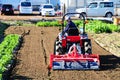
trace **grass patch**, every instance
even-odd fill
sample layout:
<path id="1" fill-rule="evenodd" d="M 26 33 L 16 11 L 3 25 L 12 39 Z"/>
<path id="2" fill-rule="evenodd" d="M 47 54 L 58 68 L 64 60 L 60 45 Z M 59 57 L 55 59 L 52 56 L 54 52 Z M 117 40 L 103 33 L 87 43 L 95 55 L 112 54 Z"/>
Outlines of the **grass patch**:
<path id="1" fill-rule="evenodd" d="M 38 22 L 37 22 L 36 26 L 41 27 L 56 27 L 63 26 L 58 22 L 60 21 L 48 21 L 42 22 L 44 21 L 40 21 Z"/>

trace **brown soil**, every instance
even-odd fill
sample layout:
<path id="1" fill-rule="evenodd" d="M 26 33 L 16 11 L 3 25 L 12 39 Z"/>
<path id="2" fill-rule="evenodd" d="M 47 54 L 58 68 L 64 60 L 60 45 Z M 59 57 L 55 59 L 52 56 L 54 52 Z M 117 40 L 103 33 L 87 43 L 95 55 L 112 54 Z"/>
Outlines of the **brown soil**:
<path id="1" fill-rule="evenodd" d="M 97 34 L 93 36 L 96 42 L 99 43 L 100 47 L 101 46 L 108 51 L 117 56 L 120 57 L 120 33 L 114 32 L 113 33 L 109 33 L 105 34 L 107 33 Z"/>
<path id="2" fill-rule="evenodd" d="M 119 59 L 99 46 L 99 45 L 95 43 L 94 39 L 91 37 L 90 37 L 92 41 L 92 45 L 93 53 L 95 54 L 99 54 L 100 56 L 101 66 L 101 70 L 99 71 L 90 70 L 82 71 L 84 70 L 76 71 L 78 70 L 60 71 L 52 71 L 51 69 L 50 73 L 47 68 L 47 67 L 49 63 L 49 56 L 53 51 L 53 44 L 56 37 L 59 32 L 59 29 L 55 27 L 44 27 L 46 28 L 40 27 L 9 27 L 6 31 L 5 33 L 7 34 L 14 33 L 21 34 L 23 35 L 24 33 L 24 39 L 23 44 L 21 48 L 18 53 L 18 63 L 13 72 L 12 79 L 19 80 L 120 80 L 120 59 Z M 27 32 L 30 31 L 29 33 Z"/>

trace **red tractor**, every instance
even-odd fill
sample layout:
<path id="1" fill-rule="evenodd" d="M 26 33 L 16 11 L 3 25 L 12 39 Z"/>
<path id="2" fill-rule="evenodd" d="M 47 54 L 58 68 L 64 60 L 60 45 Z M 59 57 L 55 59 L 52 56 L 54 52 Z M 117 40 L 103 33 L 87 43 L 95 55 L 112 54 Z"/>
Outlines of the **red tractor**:
<path id="1" fill-rule="evenodd" d="M 68 13 L 64 15 L 62 19 L 62 31 L 64 27 L 64 20 L 66 15 L 78 14 L 82 16 L 83 22 L 83 28 L 80 30 L 82 31 L 81 33 L 78 29 L 72 28 L 70 28 L 67 33 L 67 36 L 63 36 L 65 35 L 61 34 L 62 35 L 62 39 L 59 39 L 59 37 L 56 38 L 54 45 L 54 54 L 53 52 L 50 56 L 50 63 L 49 68 L 55 70 L 80 70 L 85 69 L 83 70 L 90 69 L 99 69 L 100 65 L 99 55 L 95 54 L 92 54 L 91 40 L 87 38 L 89 37 L 88 36 L 85 31 L 85 25 L 86 21 L 84 16 L 80 13 Z"/>

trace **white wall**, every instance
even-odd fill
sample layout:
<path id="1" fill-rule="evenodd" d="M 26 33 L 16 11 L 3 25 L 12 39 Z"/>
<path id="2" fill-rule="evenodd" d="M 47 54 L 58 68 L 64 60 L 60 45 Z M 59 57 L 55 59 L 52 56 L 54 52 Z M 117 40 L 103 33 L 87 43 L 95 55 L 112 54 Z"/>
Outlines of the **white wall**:
<path id="1" fill-rule="evenodd" d="M 86 4 L 85 5 L 86 1 L 87 0 L 60 0 L 61 5 L 63 6 L 64 3 L 65 5 L 66 12 L 75 12 L 76 7 L 77 8 L 84 7 Z"/>
<path id="2" fill-rule="evenodd" d="M 47 3 L 47 0 L 31 0 L 33 6 L 34 5 L 38 5 Z"/>
<path id="3" fill-rule="evenodd" d="M 65 4 L 67 8 L 68 7 L 72 7 L 70 8 L 77 7 L 82 7 L 86 5 L 84 4 L 86 0 L 60 0 L 60 2 Z"/>

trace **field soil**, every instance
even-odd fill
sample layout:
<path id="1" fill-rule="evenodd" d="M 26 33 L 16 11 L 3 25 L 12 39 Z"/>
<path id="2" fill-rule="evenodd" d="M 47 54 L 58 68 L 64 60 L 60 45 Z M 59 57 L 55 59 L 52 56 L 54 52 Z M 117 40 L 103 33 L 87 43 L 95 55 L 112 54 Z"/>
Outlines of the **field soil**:
<path id="1" fill-rule="evenodd" d="M 117 56 L 120 57 L 120 33 L 114 32 L 112 33 L 105 33 L 97 34 L 93 35 L 95 41 L 101 46 L 108 51 Z"/>
<path id="2" fill-rule="evenodd" d="M 21 48 L 18 52 L 17 59 L 18 59 L 17 64 L 14 70 L 13 71 L 11 78 L 11 80 L 120 80 L 120 59 L 104 49 L 97 44 L 94 39 L 90 34 L 89 37 L 92 41 L 92 49 L 94 54 L 99 54 L 100 56 L 101 66 L 101 70 L 97 71 L 91 70 L 79 70 L 59 71 L 52 71 L 54 70 L 49 71 L 47 68 L 49 64 L 49 56 L 53 51 L 53 47 L 54 41 L 59 32 L 59 29 L 55 27 L 16 27 L 12 26 L 14 27 L 9 27 L 5 32 L 5 34 L 9 34 L 13 33 L 23 35 L 23 43 Z"/>

